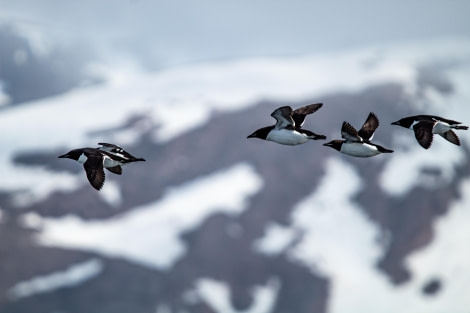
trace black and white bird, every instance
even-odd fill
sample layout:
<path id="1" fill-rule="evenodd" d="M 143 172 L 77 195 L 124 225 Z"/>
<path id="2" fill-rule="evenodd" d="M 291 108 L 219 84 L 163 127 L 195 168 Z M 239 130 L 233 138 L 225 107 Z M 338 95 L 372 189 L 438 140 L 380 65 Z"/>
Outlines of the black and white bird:
<path id="1" fill-rule="evenodd" d="M 264 127 L 257 130 L 246 138 L 258 138 L 274 142 L 285 145 L 296 145 L 305 143 L 310 140 L 315 140 L 326 139 L 327 136 L 315 134 L 314 132 L 301 128 L 304 123 L 306 116 L 313 113 L 322 107 L 323 103 L 318 103 L 312 104 L 294 110 L 289 106 L 284 106 L 277 109 L 272 112 L 271 116 L 276 119 L 276 124 L 271 126 Z"/>
<path id="2" fill-rule="evenodd" d="M 459 122 L 432 115 L 417 115 L 403 118 L 390 124 L 397 125 L 413 130 L 416 138 L 418 142 L 424 149 L 428 149 L 431 145 L 433 141 L 433 134 L 438 134 L 448 141 L 456 145 L 460 146 L 460 140 L 452 129 L 467 130 L 469 126 L 460 126 L 461 122 Z"/>
<path id="3" fill-rule="evenodd" d="M 377 155 L 381 153 L 392 153 L 394 150 L 387 149 L 377 144 L 375 144 L 370 141 L 373 137 L 375 131 L 379 125 L 379 119 L 372 111 L 363 125 L 358 132 L 352 125 L 345 121 L 342 123 L 341 133 L 343 140 L 333 140 L 323 145 L 328 146 L 337 150 L 342 153 L 357 157 L 369 157 Z"/>
<path id="4" fill-rule="evenodd" d="M 122 174 L 122 166 L 126 164 L 138 161 L 146 161 L 142 158 L 136 158 L 117 145 L 106 143 L 97 143 L 102 147 L 94 148 L 81 148 L 72 150 L 65 154 L 58 157 L 59 158 L 69 158 L 77 161 L 83 164 L 88 179 L 90 183 L 96 190 L 100 190 L 104 186 L 105 177 L 104 168 L 115 174 L 120 175 Z"/>

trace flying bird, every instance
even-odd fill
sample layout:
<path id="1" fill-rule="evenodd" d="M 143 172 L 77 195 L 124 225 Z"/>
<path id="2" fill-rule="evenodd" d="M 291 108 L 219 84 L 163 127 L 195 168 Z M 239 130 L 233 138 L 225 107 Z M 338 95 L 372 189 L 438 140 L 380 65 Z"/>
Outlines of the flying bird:
<path id="1" fill-rule="evenodd" d="M 390 124 L 397 125 L 413 130 L 416 138 L 418 142 L 424 149 L 428 149 L 431 145 L 433 141 L 433 135 L 438 134 L 448 141 L 456 145 L 460 146 L 460 140 L 453 130 L 454 129 L 467 130 L 469 126 L 460 126 L 461 122 L 459 122 L 432 115 L 417 115 L 403 118 Z"/>
<path id="2" fill-rule="evenodd" d="M 142 158 L 136 158 L 117 145 L 106 143 L 97 143 L 102 147 L 94 148 L 81 148 L 72 150 L 65 154 L 58 157 L 59 158 L 67 158 L 75 160 L 83 164 L 87 177 L 90 183 L 96 190 L 100 190 L 104 186 L 105 177 L 104 168 L 115 174 L 120 175 L 122 174 L 122 166 L 129 163 L 146 160 Z"/>
<path id="3" fill-rule="evenodd" d="M 393 153 L 393 150 L 387 149 L 377 144 L 375 144 L 370 141 L 373 137 L 375 131 L 379 125 L 379 119 L 372 111 L 363 125 L 358 132 L 352 125 L 345 121 L 342 123 L 341 133 L 343 140 L 333 140 L 323 145 L 328 146 L 339 151 L 339 152 L 356 157 L 369 157 L 377 155 L 381 153 Z"/>
<path id="4" fill-rule="evenodd" d="M 289 106 L 284 106 L 277 109 L 272 112 L 271 116 L 276 119 L 276 124 L 271 126 L 264 127 L 257 130 L 246 138 L 258 138 L 274 142 L 285 145 L 296 145 L 305 143 L 309 140 L 313 139 L 314 140 L 326 139 L 326 136 L 316 134 L 313 132 L 302 128 L 306 116 L 315 112 L 322 107 L 323 103 L 318 103 L 312 104 L 294 110 Z"/>

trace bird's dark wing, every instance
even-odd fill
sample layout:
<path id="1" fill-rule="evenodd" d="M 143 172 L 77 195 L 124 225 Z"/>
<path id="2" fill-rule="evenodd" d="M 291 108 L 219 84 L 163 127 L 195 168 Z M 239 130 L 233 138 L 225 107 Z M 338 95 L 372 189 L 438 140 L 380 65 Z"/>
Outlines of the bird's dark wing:
<path id="1" fill-rule="evenodd" d="M 272 112 L 271 116 L 276 119 L 277 123 L 276 121 L 275 127 L 276 129 L 280 129 L 288 127 L 293 128 L 295 124 L 292 118 L 292 108 L 289 106 L 284 106 L 277 109 Z"/>
<path id="2" fill-rule="evenodd" d="M 141 158 L 137 158 L 132 155 L 123 149 L 119 146 L 113 144 L 105 143 L 97 143 L 103 147 L 101 147 L 97 148 L 107 155 L 112 155 L 113 157 L 112 158 L 122 163 L 132 162 L 137 161 L 145 161 L 145 159 Z"/>
<path id="3" fill-rule="evenodd" d="M 433 135 L 432 130 L 434 126 L 434 122 L 428 121 L 422 121 L 413 126 L 413 131 L 414 129 L 415 136 L 418 142 L 424 149 L 428 149 L 431 145 L 433 140 Z"/>
<path id="4" fill-rule="evenodd" d="M 125 163 L 130 161 L 130 159 L 135 157 L 131 156 L 130 156 L 132 158 L 129 158 L 129 157 L 122 153 L 115 153 L 102 150 L 101 152 L 104 156 L 114 160 L 121 163 Z"/>
<path id="5" fill-rule="evenodd" d="M 441 121 L 447 123 L 451 125 L 457 125 L 462 123 L 460 122 L 440 117 L 441 116 L 429 115 L 419 115 L 417 116 L 413 116 L 418 120 L 427 120 L 431 119 L 435 121 Z"/>
<path id="6" fill-rule="evenodd" d="M 443 138 L 452 143 L 456 145 L 460 146 L 460 141 L 458 137 L 453 130 L 449 130 L 448 131 L 442 134 L 440 134 Z"/>
<path id="7" fill-rule="evenodd" d="M 353 142 L 360 142 L 364 141 L 362 139 L 358 134 L 357 130 L 350 124 L 348 122 L 344 121 L 342 125 L 341 132 L 342 138 L 346 139 L 346 141 Z"/>
<path id="8" fill-rule="evenodd" d="M 103 151 L 113 152 L 116 153 L 120 153 L 124 151 L 120 146 L 112 144 L 106 143 L 99 143 L 97 144 L 103 146 L 98 148 L 99 149 Z"/>
<path id="9" fill-rule="evenodd" d="M 379 125 L 379 120 L 377 116 L 372 112 L 370 112 L 370 114 L 361 128 L 358 132 L 358 135 L 366 141 L 367 141 L 371 140 L 373 136 L 375 131 Z"/>
<path id="10" fill-rule="evenodd" d="M 107 167 L 106 169 L 115 174 L 120 175 L 122 174 L 122 167 L 119 165 L 117 165 L 113 167 Z"/>
<path id="11" fill-rule="evenodd" d="M 84 163 L 84 167 L 87 175 L 87 177 L 90 183 L 96 190 L 99 190 L 103 187 L 105 179 L 105 175 L 103 167 L 103 159 L 100 157 L 88 157 L 87 161 Z"/>
<path id="12" fill-rule="evenodd" d="M 317 140 L 322 140 L 326 139 L 326 136 L 317 134 L 309 130 L 304 129 L 296 127 L 295 130 L 300 133 L 307 135 L 310 139 Z"/>
<path id="13" fill-rule="evenodd" d="M 293 111 L 292 116 L 292 118 L 296 127 L 301 127 L 304 123 L 306 115 L 312 114 L 322 107 L 323 103 L 314 103 L 316 104 L 311 104 L 297 109 Z"/>

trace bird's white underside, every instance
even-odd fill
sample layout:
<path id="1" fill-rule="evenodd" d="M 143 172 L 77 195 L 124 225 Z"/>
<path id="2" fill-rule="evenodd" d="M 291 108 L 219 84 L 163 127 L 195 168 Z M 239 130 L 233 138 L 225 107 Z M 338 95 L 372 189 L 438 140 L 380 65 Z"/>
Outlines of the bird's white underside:
<path id="1" fill-rule="evenodd" d="M 433 133 L 436 134 L 443 134 L 451 129 L 450 125 L 448 123 L 438 122 L 434 125 L 433 129 Z"/>
<path id="2" fill-rule="evenodd" d="M 376 155 L 380 153 L 376 147 L 372 145 L 363 143 L 351 142 L 346 142 L 342 144 L 340 152 L 350 155 L 360 157 L 368 157 Z"/>
<path id="3" fill-rule="evenodd" d="M 115 161 L 110 158 L 106 156 L 104 156 L 103 165 L 105 168 L 112 167 L 119 165 L 124 165 L 120 162 Z"/>
<path id="4" fill-rule="evenodd" d="M 432 133 L 435 134 L 443 134 L 448 131 L 452 129 L 452 128 L 449 124 L 444 122 L 436 121 L 435 125 L 433 127 Z M 413 127 L 421 121 L 414 121 L 410 127 L 411 130 L 413 130 Z"/>
<path id="5" fill-rule="evenodd" d="M 268 135 L 266 139 L 267 140 L 276 142 L 280 144 L 289 145 L 295 145 L 302 144 L 308 141 L 309 140 L 308 136 L 299 132 L 285 129 L 278 129 L 280 130 L 273 129 Z"/>
<path id="6" fill-rule="evenodd" d="M 103 165 L 105 168 L 112 167 L 119 165 L 124 165 L 120 162 L 118 162 L 113 160 L 107 156 L 104 156 L 103 159 Z M 83 153 L 82 153 L 77 161 L 83 164 L 84 163 L 88 160 L 88 157 Z"/>

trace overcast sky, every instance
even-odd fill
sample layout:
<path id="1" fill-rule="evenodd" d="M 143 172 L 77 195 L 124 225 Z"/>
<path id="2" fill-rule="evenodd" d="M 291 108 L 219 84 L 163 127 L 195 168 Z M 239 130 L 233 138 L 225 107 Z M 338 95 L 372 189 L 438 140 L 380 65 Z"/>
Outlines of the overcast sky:
<path id="1" fill-rule="evenodd" d="M 407 0 L 381 1 L 369 0 L 349 1 L 345 0 L 335 1 L 255 0 L 248 1 L 232 0 L 209 0 L 195 1 L 185 0 L 163 1 L 137 0 L 66 0 L 0 0 L 0 21 L 5 25 L 15 25 L 50 44 L 78 44 L 79 49 L 98 51 L 102 56 L 117 57 L 129 57 L 147 66 L 156 68 L 192 62 L 249 56 L 287 55 L 336 50 L 377 43 L 412 41 L 439 37 L 460 36 L 470 36 L 470 0 Z"/>

